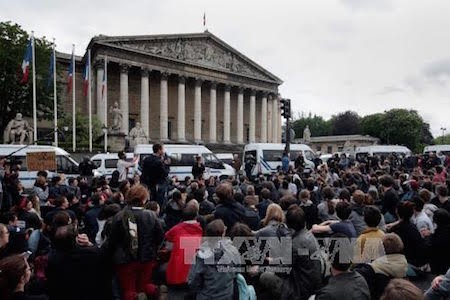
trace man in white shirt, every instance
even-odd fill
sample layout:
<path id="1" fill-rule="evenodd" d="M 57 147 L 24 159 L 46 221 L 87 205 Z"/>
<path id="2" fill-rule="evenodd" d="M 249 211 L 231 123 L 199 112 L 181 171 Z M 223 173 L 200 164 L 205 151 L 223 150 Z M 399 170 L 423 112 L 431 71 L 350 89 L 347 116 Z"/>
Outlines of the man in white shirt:
<path id="1" fill-rule="evenodd" d="M 118 153 L 119 159 L 117 163 L 117 170 L 119 173 L 119 182 L 126 180 L 127 178 L 129 168 L 134 166 L 135 164 L 134 162 L 130 162 L 126 161 L 126 154 L 122 151 L 121 151 Z"/>

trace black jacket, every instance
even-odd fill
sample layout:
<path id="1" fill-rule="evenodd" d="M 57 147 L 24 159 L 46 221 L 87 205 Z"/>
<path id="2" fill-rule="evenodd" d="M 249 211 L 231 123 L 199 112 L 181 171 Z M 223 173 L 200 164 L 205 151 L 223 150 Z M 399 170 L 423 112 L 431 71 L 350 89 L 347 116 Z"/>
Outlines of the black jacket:
<path id="1" fill-rule="evenodd" d="M 163 240 L 163 230 L 159 220 L 154 212 L 140 208 L 132 207 L 125 207 L 123 210 L 114 216 L 111 226 L 111 234 L 104 246 L 113 257 L 114 264 L 123 264 L 135 261 L 144 262 L 153 261 L 156 257 L 156 253 Z M 127 222 L 124 218 L 126 212 L 133 214 L 137 227 L 138 242 L 137 259 L 134 258 L 130 250 L 130 236 L 126 227 Z"/>
<path id="2" fill-rule="evenodd" d="M 329 280 L 328 284 L 317 292 L 315 299 L 317 300 L 336 299 L 342 300 L 365 299 L 370 299 L 370 294 L 368 286 L 366 280 L 359 273 L 355 272 L 346 272 L 340 274 L 336 276 L 332 276 Z"/>
<path id="3" fill-rule="evenodd" d="M 222 219 L 229 232 L 235 223 L 240 222 L 244 222 L 245 210 L 242 204 L 235 201 L 230 200 L 220 204 L 216 206 L 216 209 L 214 215 L 215 219 Z"/>
<path id="4" fill-rule="evenodd" d="M 430 258 L 430 265 L 432 273 L 437 274 L 445 274 L 450 267 L 450 225 L 446 226 L 438 227 L 434 233 L 431 237 Z"/>
<path id="5" fill-rule="evenodd" d="M 169 170 L 168 166 L 166 166 L 160 157 L 153 154 L 145 158 L 143 162 L 142 168 L 142 172 L 141 181 L 145 184 L 150 187 L 164 182 L 168 176 Z"/>
<path id="6" fill-rule="evenodd" d="M 395 233 L 400 236 L 404 245 L 404 251 L 407 262 L 417 267 L 422 266 L 428 262 L 428 248 L 424 240 L 421 236 L 415 225 L 409 222 L 405 222 L 401 221 L 398 225 L 393 227 L 391 231 Z"/>

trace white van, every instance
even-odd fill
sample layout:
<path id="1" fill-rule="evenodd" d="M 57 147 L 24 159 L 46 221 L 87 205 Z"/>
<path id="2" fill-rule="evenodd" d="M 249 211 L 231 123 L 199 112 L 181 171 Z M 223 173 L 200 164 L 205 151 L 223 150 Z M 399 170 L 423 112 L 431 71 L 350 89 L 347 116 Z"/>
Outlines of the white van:
<path id="1" fill-rule="evenodd" d="M 78 167 L 78 163 L 71 157 L 69 153 L 61 148 L 52 146 L 36 145 L 24 146 L 26 145 L 16 145 L 2 144 L 0 147 L 0 157 L 2 158 L 6 157 L 11 160 L 21 162 L 21 167 L 19 173 L 19 179 L 25 188 L 32 188 L 35 182 L 37 175 L 37 171 L 27 171 L 26 155 L 30 152 L 55 152 L 56 160 L 57 170 L 48 170 L 48 177 L 51 178 L 58 173 L 64 173 L 67 179 L 71 177 L 75 177 L 79 175 Z"/>
<path id="2" fill-rule="evenodd" d="M 423 154 L 429 154 L 432 152 L 438 153 L 440 152 L 445 155 L 450 155 L 450 145 L 432 145 L 430 146 L 426 146 L 424 149 Z"/>
<path id="3" fill-rule="evenodd" d="M 372 146 L 365 146 L 357 147 L 355 152 L 355 156 L 358 161 L 364 160 L 368 156 L 372 156 L 376 155 L 381 157 L 382 156 L 386 157 L 393 153 L 396 153 L 403 156 L 411 155 L 412 153 L 410 149 L 404 146 L 394 145 L 374 145 Z"/>
<path id="4" fill-rule="evenodd" d="M 94 171 L 94 176 L 98 177 L 100 176 L 104 176 L 108 179 L 110 179 L 113 173 L 117 168 L 117 163 L 119 159 L 118 153 L 101 153 L 93 156 L 91 159 L 94 164 L 97 168 Z M 133 153 L 126 153 L 126 161 L 133 162 L 134 157 Z M 132 173 L 128 173 L 128 177 L 132 177 Z"/>
<path id="5" fill-rule="evenodd" d="M 209 149 L 204 146 L 198 145 L 187 145 L 165 144 L 164 149 L 167 155 L 171 160 L 169 176 L 177 176 L 178 180 L 184 181 L 187 176 L 192 177 L 192 165 L 193 167 L 196 155 L 201 155 L 205 164 L 206 169 L 204 174 L 204 178 L 207 179 L 211 176 L 216 176 L 221 179 L 226 178 L 229 176 L 234 176 L 235 172 L 232 167 L 220 161 Z M 152 146 L 151 144 L 140 144 L 135 147 L 134 153 L 137 164 L 135 169 L 140 175 L 142 163 L 145 158 L 153 153 Z"/>
<path id="6" fill-rule="evenodd" d="M 270 174 L 277 171 L 277 167 L 281 165 L 282 156 L 285 148 L 285 144 L 269 143 L 251 143 L 244 146 L 242 170 L 245 170 L 245 159 L 251 154 L 256 160 L 256 164 L 252 172 L 253 176 L 259 173 L 266 174 Z M 304 144 L 290 144 L 290 164 L 293 166 L 296 159 L 301 152 L 305 162 L 305 169 L 313 170 L 315 168 L 314 159 L 317 157 L 310 147 Z"/>
<path id="7" fill-rule="evenodd" d="M 219 160 L 220 159 L 222 162 L 231 166 L 233 162 L 234 158 L 232 153 L 215 153 L 215 154 Z"/>

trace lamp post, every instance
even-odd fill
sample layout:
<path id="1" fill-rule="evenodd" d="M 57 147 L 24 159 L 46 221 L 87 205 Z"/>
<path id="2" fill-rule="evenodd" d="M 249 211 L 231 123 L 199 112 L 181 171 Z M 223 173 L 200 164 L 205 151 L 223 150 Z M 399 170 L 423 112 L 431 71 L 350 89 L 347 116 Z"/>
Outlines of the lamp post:
<path id="1" fill-rule="evenodd" d="M 441 140 L 442 144 L 444 144 L 444 140 L 445 132 L 447 129 L 445 127 L 441 127 L 440 129 L 442 132 Z"/>
<path id="2" fill-rule="evenodd" d="M 104 152 L 107 153 L 107 139 L 108 129 L 104 124 L 102 128 L 102 129 L 104 136 Z"/>

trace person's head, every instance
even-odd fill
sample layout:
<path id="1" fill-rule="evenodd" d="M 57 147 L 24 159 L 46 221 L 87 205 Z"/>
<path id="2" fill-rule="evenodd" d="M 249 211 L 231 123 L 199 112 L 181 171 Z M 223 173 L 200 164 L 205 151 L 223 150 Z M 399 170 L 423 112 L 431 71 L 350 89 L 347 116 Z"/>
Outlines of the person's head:
<path id="1" fill-rule="evenodd" d="M 68 251 L 73 250 L 76 244 L 76 238 L 78 234 L 77 229 L 72 224 L 68 224 L 70 225 L 61 226 L 56 229 L 52 242 L 53 247 L 57 250 L 64 251 Z"/>
<path id="2" fill-rule="evenodd" d="M 159 202 L 153 201 L 149 201 L 148 203 L 147 201 L 146 208 L 156 213 L 156 215 L 159 215 L 160 213 L 160 207 L 158 203 Z"/>
<path id="3" fill-rule="evenodd" d="M 355 190 L 353 193 L 353 200 L 356 204 L 361 205 L 363 205 L 365 201 L 366 195 L 360 190 Z"/>
<path id="4" fill-rule="evenodd" d="M 310 192 L 308 190 L 304 189 L 305 190 L 301 190 L 299 194 L 299 200 L 303 202 L 308 202 L 306 201 L 310 200 Z"/>
<path id="5" fill-rule="evenodd" d="M 286 215 L 286 223 L 289 228 L 291 228 L 296 231 L 299 231 L 305 228 L 305 214 L 302 208 L 296 205 L 291 205 L 288 209 Z"/>
<path id="6" fill-rule="evenodd" d="M 186 206 L 182 211 L 182 217 L 183 221 L 187 221 L 194 220 L 197 218 L 199 212 L 199 208 L 198 203 L 196 200 L 192 200 L 188 203 L 192 203 L 187 205 Z M 196 205 L 192 202 L 194 201 L 197 202 Z"/>
<path id="7" fill-rule="evenodd" d="M 206 226 L 205 233 L 205 235 L 209 237 L 220 237 L 224 236 L 226 229 L 226 228 L 223 221 L 221 219 L 217 219 L 212 221 Z"/>
<path id="8" fill-rule="evenodd" d="M 284 212 L 285 211 L 290 207 L 290 206 L 296 202 L 296 198 L 291 195 L 285 195 L 287 196 L 283 196 L 280 200 L 280 206 Z"/>
<path id="9" fill-rule="evenodd" d="M 250 237 L 254 235 L 252 231 L 247 224 L 238 222 L 236 223 L 235 223 L 229 232 L 228 236 L 231 238 L 240 237 Z"/>
<path id="10" fill-rule="evenodd" d="M 348 202 L 350 202 L 351 198 L 351 194 L 349 190 L 347 188 L 343 188 L 339 193 L 338 197 L 339 199 L 344 200 Z"/>
<path id="11" fill-rule="evenodd" d="M 427 190 L 427 189 L 423 189 L 419 191 L 419 196 L 424 203 L 429 203 L 431 200 L 431 195 L 430 191 Z"/>
<path id="12" fill-rule="evenodd" d="M 351 211 L 352 211 L 349 203 L 345 201 L 339 201 L 336 205 L 336 214 L 338 218 L 342 220 L 346 220 L 350 217 Z"/>
<path id="13" fill-rule="evenodd" d="M 421 300 L 425 299 L 422 291 L 416 286 L 412 283 L 410 281 L 398 278 L 396 278 L 389 281 L 389 283 L 386 287 L 383 294 L 379 300 Z"/>
<path id="14" fill-rule="evenodd" d="M 322 189 L 322 195 L 324 199 L 324 200 L 328 201 L 332 200 L 335 196 L 335 195 L 332 189 L 328 186 L 327 186 Z"/>
<path id="15" fill-rule="evenodd" d="M 54 201 L 54 203 L 55 207 L 59 208 L 66 209 L 69 207 L 69 203 L 66 197 L 64 196 L 58 196 Z"/>
<path id="16" fill-rule="evenodd" d="M 152 149 L 154 154 L 156 154 L 160 156 L 162 156 L 164 152 L 163 145 L 158 143 L 154 143 L 156 144 L 153 144 Z"/>
<path id="17" fill-rule="evenodd" d="M 27 261 L 25 256 L 18 254 L 6 257 L 0 260 L 0 293 L 1 299 L 10 299 L 12 293 L 17 290 L 20 286 L 24 287 L 25 284 L 29 282 L 32 272 L 30 267 Z"/>
<path id="18" fill-rule="evenodd" d="M 126 155 L 124 151 L 119 151 L 118 154 L 119 159 L 123 159 L 122 160 L 126 159 Z"/>
<path id="19" fill-rule="evenodd" d="M 373 228 L 378 226 L 381 220 L 381 215 L 380 211 L 377 207 L 373 206 L 368 206 L 364 208 L 364 220 L 368 227 L 372 227 Z"/>
<path id="20" fill-rule="evenodd" d="M 384 188 L 389 188 L 393 186 L 394 184 L 394 179 L 389 175 L 384 175 L 379 178 L 379 181 Z"/>
<path id="21" fill-rule="evenodd" d="M 114 216 L 119 212 L 120 212 L 121 208 L 119 204 L 114 203 L 112 204 L 106 205 L 100 212 L 98 216 L 98 219 L 101 220 L 105 220 Z"/>
<path id="22" fill-rule="evenodd" d="M 202 202 L 205 198 L 205 193 L 204 189 L 198 189 L 193 192 L 194 199 L 195 199 L 200 202 Z"/>
<path id="23" fill-rule="evenodd" d="M 218 185 L 215 192 L 217 197 L 218 197 L 219 202 L 222 203 L 231 201 L 233 198 L 233 189 L 231 184 L 227 183 L 222 183 Z"/>
<path id="24" fill-rule="evenodd" d="M 69 214 L 65 211 L 59 211 L 53 216 L 52 223 L 52 227 L 55 228 L 56 228 L 67 225 L 71 223 L 71 218 Z"/>
<path id="25" fill-rule="evenodd" d="M 9 236 L 10 234 L 8 229 L 7 226 L 1 223 L 0 224 L 0 249 L 9 243 Z"/>
<path id="26" fill-rule="evenodd" d="M 99 206 L 104 204 L 105 200 L 103 196 L 104 195 L 98 194 L 94 194 L 91 198 L 92 204 L 95 206 Z"/>
<path id="27" fill-rule="evenodd" d="M 344 234 L 340 233 L 335 233 L 337 234 L 333 234 L 330 240 L 329 248 L 331 267 L 331 272 L 333 276 L 339 273 L 348 271 L 351 265 L 351 259 L 349 251 L 351 243 L 348 237 Z"/>
<path id="28" fill-rule="evenodd" d="M 437 192 L 438 196 L 443 197 L 443 198 L 448 196 L 448 189 L 446 185 L 438 185 L 436 189 L 436 194 Z"/>
<path id="29" fill-rule="evenodd" d="M 140 184 L 138 184 L 131 187 L 126 196 L 127 203 L 130 205 L 134 206 L 143 207 L 145 203 L 149 200 L 150 196 L 148 191 L 147 188 Z"/>
<path id="30" fill-rule="evenodd" d="M 418 196 L 414 196 L 416 197 L 413 197 L 412 202 L 414 205 L 414 211 L 419 212 L 421 212 L 423 210 L 424 204 L 423 200 Z"/>
<path id="31" fill-rule="evenodd" d="M 264 199 L 270 199 L 271 195 L 271 193 L 269 189 L 265 188 L 263 188 L 260 193 L 261 198 Z"/>
<path id="32" fill-rule="evenodd" d="M 409 222 L 410 219 L 414 213 L 414 205 L 413 203 L 409 201 L 405 201 L 398 204 L 397 209 L 397 213 L 399 218 L 404 222 Z"/>
<path id="33" fill-rule="evenodd" d="M 436 169 L 436 173 L 440 174 L 443 170 L 442 166 L 436 166 L 435 169 Z"/>
<path id="34" fill-rule="evenodd" d="M 382 241 L 384 249 L 386 255 L 393 254 L 399 254 L 403 253 L 404 245 L 401 239 L 397 234 L 393 233 L 388 233 L 383 236 Z"/>
<path id="35" fill-rule="evenodd" d="M 271 221 L 283 222 L 285 221 L 285 217 L 282 209 L 279 205 L 275 203 L 271 203 L 267 208 L 266 215 L 264 219 L 263 224 L 265 227 Z"/>
<path id="36" fill-rule="evenodd" d="M 251 195 L 251 196 L 255 195 L 255 190 L 254 186 L 250 185 L 248 185 L 247 190 L 247 195 Z"/>
<path id="37" fill-rule="evenodd" d="M 450 224 L 450 214 L 446 209 L 440 208 L 433 212 L 433 222 L 438 226 L 436 227 L 440 228 L 444 227 Z"/>
<path id="38" fill-rule="evenodd" d="M 44 188 L 46 186 L 47 182 L 46 183 L 46 178 L 42 176 L 38 176 L 36 179 L 35 185 L 39 187 Z"/>

